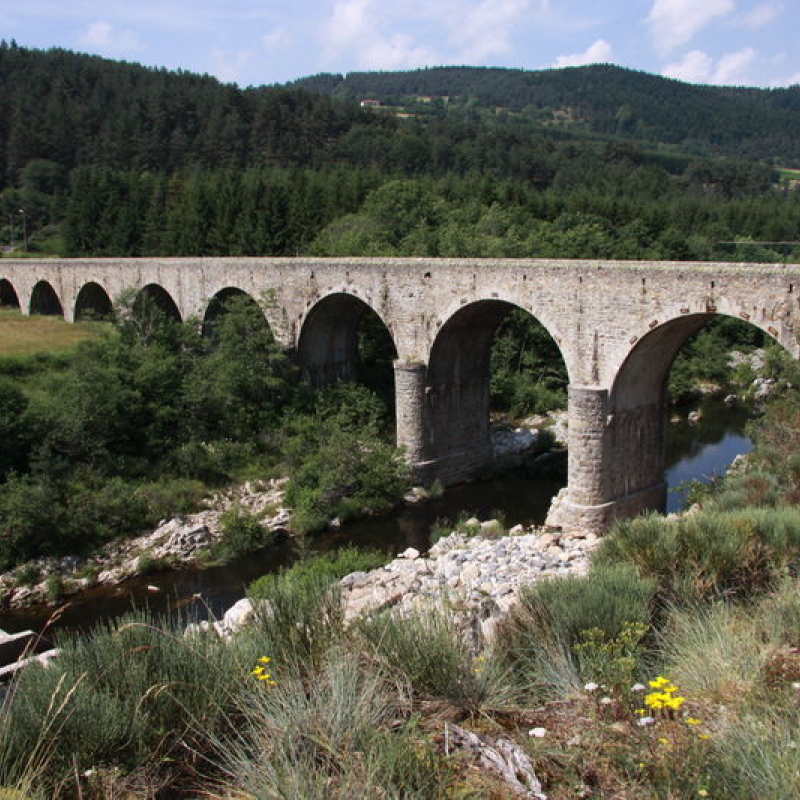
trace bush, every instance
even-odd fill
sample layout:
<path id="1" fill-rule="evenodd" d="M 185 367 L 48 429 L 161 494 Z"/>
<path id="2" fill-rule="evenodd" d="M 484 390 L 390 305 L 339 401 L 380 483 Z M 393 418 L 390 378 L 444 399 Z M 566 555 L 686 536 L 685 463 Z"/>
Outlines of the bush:
<path id="1" fill-rule="evenodd" d="M 657 580 L 662 598 L 675 602 L 746 595 L 767 589 L 782 575 L 796 568 L 800 554 L 800 508 L 751 509 L 730 512 L 701 512 L 672 521 L 652 515 L 618 523 L 604 539 L 596 555 L 596 562 L 606 564 L 626 562 L 635 566 L 643 576 Z"/>
<path id="2" fill-rule="evenodd" d="M 286 492 L 286 501 L 293 509 L 293 529 L 301 533 L 319 529 L 334 517 L 347 518 L 362 513 L 372 513 L 389 509 L 399 501 L 410 485 L 405 466 L 398 450 L 384 442 L 381 435 L 382 422 L 385 412 L 376 396 L 363 387 L 344 383 L 317 396 L 314 412 L 304 415 L 292 415 L 286 422 L 283 434 L 283 451 L 289 476 Z"/>
<path id="3" fill-rule="evenodd" d="M 371 551 L 365 551 L 353 546 L 348 546 L 332 552 L 313 555 L 300 561 L 288 568 L 277 573 L 265 575 L 252 582 L 248 587 L 248 595 L 255 600 L 264 600 L 273 586 L 283 582 L 301 584 L 306 581 L 314 583 L 327 581 L 332 584 L 351 573 L 372 570 L 384 565 L 390 558 L 387 554 Z"/>
<path id="4" fill-rule="evenodd" d="M 521 603 L 499 624 L 497 638 L 498 657 L 535 691 L 558 693 L 576 686 L 581 677 L 580 645 L 585 645 L 590 634 L 597 642 L 622 642 L 621 635 L 631 629 L 631 624 L 641 627 L 649 624 L 656 583 L 653 579 L 641 579 L 632 567 L 623 564 L 596 567 L 586 576 L 572 576 L 540 581 L 524 588 L 521 593 Z M 634 651 L 641 639 L 639 635 L 630 651 Z"/>
<path id="5" fill-rule="evenodd" d="M 221 516 L 221 524 L 222 535 L 213 545 L 209 553 L 210 560 L 220 563 L 228 563 L 250 553 L 256 552 L 274 543 L 275 539 L 275 534 L 264 526 L 256 517 L 242 509 L 238 504 L 235 504 Z"/>

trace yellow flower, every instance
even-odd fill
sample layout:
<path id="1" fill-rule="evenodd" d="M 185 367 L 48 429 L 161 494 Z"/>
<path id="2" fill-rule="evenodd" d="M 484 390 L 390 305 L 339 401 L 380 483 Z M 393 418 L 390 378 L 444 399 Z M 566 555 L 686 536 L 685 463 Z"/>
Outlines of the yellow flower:
<path id="1" fill-rule="evenodd" d="M 261 656 L 258 660 L 260 663 L 265 664 L 269 663 L 271 660 L 271 658 L 266 656 Z"/>
<path id="2" fill-rule="evenodd" d="M 663 745 L 665 745 L 669 744 L 669 740 L 667 738 L 661 737 L 658 740 L 659 743 Z"/>
<path id="3" fill-rule="evenodd" d="M 705 789 L 699 789 L 698 792 L 698 796 L 703 797 L 707 797 L 709 796 L 709 792 Z"/>
<path id="4" fill-rule="evenodd" d="M 708 734 L 703 733 L 699 733 L 701 734 L 698 734 L 698 739 L 705 740 L 709 739 L 709 738 Z"/>
<path id="5" fill-rule="evenodd" d="M 660 676 L 655 679 L 648 682 L 651 687 L 655 689 L 659 689 L 668 684 L 669 684 L 669 680 Z"/>
<path id="6" fill-rule="evenodd" d="M 264 672 L 264 668 L 261 666 L 256 666 L 251 672 L 252 675 L 259 676 Z"/>
<path id="7" fill-rule="evenodd" d="M 689 717 L 685 720 L 687 725 L 694 726 L 701 724 L 701 720 L 698 719 L 693 717 Z"/>

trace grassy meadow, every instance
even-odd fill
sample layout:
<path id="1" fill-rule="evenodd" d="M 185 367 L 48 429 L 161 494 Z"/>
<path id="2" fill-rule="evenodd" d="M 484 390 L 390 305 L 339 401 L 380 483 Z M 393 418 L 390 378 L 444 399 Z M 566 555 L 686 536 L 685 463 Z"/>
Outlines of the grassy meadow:
<path id="1" fill-rule="evenodd" d="M 24 356 L 41 353 L 59 354 L 71 351 L 80 342 L 97 335 L 99 328 L 97 323 L 84 322 L 72 324 L 66 323 L 61 317 L 47 316 L 24 316 L 18 310 L 0 309 L 0 358 Z"/>

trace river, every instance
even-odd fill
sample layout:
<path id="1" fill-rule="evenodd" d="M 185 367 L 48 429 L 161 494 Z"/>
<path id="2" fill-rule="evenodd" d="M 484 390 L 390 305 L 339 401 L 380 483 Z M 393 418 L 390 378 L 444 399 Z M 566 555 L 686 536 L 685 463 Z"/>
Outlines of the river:
<path id="1" fill-rule="evenodd" d="M 310 538 L 311 550 L 322 551 L 349 544 L 395 553 L 411 546 L 421 550 L 427 549 L 429 528 L 439 520 L 453 520 L 468 514 L 484 520 L 498 515 L 507 526 L 543 522 L 553 496 L 566 482 L 566 458 L 563 454 L 533 472 L 522 468 L 493 479 L 452 487 L 440 498 L 399 510 L 390 515 L 351 521 L 338 530 Z M 98 587 L 73 600 L 63 611 L 55 628 L 86 628 L 103 619 L 122 614 L 134 606 L 146 606 L 157 612 L 178 606 L 203 616 L 218 616 L 244 595 L 246 584 L 261 575 L 291 563 L 296 557 L 296 545 L 289 541 L 229 565 L 201 570 L 170 571 L 130 580 L 116 587 Z M 695 425 L 683 420 L 669 425 L 667 439 L 668 512 L 680 509 L 686 492 L 681 485 L 690 480 L 708 480 L 722 474 L 736 455 L 749 451 L 751 444 L 744 431 L 749 412 L 740 408 L 728 408 L 719 400 L 707 400 L 701 405 L 702 420 Z M 0 613 L 0 629 L 12 632 L 27 629 L 41 630 L 53 610 L 35 608 Z"/>

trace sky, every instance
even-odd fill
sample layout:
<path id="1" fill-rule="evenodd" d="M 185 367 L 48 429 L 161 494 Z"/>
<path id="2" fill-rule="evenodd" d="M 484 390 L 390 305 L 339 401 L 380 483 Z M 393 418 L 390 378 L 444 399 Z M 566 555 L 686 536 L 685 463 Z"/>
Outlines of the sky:
<path id="1" fill-rule="evenodd" d="M 444 65 L 478 65 L 530 69 L 611 63 L 696 83 L 773 87 L 800 84 L 800 0 L 424 0 L 0 0 L 0 38 L 37 48 L 58 47 L 157 66 L 209 74 L 241 86 L 281 83 L 317 73 L 407 69 Z"/>

